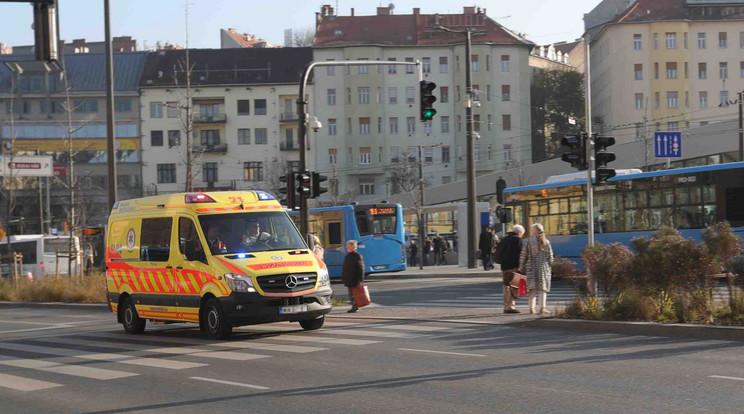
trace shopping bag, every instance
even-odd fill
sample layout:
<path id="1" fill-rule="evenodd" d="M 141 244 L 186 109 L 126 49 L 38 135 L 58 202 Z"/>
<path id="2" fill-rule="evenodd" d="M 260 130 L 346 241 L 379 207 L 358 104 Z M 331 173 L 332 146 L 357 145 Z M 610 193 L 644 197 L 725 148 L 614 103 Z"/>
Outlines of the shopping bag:
<path id="1" fill-rule="evenodd" d="M 512 289 L 514 295 L 522 297 L 527 295 L 526 280 L 526 276 L 516 272 L 513 272 L 512 280 L 508 283 Z"/>
<path id="2" fill-rule="evenodd" d="M 519 296 L 523 297 L 527 295 L 527 288 L 526 279 L 522 279 L 519 281 L 518 292 L 518 296 Z"/>
<path id="3" fill-rule="evenodd" d="M 356 306 L 360 308 L 369 305 L 371 301 L 369 293 L 368 288 L 360 283 L 359 285 L 353 288 L 352 287 Z"/>

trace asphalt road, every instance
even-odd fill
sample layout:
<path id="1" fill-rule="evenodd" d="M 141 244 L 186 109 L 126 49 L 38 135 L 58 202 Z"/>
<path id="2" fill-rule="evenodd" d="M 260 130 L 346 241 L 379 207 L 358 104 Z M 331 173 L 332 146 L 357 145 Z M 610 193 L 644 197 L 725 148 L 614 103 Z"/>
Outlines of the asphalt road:
<path id="1" fill-rule="evenodd" d="M 179 413 L 227 412 L 324 413 L 454 413 L 597 413 L 660 412 L 693 413 L 741 412 L 744 401 L 744 348 L 740 342 L 712 341 L 581 333 L 472 324 L 328 318 L 326 327 L 316 332 L 303 332 L 297 324 L 285 323 L 239 328 L 232 340 L 219 342 L 202 339 L 195 325 L 149 325 L 144 335 L 125 335 L 113 315 L 102 310 L 74 308 L 50 309 L 1 307 L 0 316 L 0 412 L 45 413 L 103 413 L 138 412 Z"/>

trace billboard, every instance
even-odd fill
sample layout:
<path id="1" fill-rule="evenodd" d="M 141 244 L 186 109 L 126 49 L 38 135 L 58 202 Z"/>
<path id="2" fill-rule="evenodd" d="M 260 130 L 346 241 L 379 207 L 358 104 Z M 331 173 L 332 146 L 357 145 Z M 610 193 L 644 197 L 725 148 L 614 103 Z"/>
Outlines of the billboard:
<path id="1" fill-rule="evenodd" d="M 51 156 L 15 156 L 11 157 L 5 154 L 0 157 L 0 174 L 4 177 L 12 176 L 15 177 L 49 177 L 53 176 L 53 164 Z"/>

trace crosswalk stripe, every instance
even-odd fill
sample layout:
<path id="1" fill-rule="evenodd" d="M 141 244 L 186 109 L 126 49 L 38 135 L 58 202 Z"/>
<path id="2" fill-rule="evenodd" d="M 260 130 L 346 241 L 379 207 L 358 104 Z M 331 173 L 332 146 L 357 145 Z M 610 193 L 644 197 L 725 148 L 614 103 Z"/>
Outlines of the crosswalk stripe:
<path id="1" fill-rule="evenodd" d="M 289 345 L 275 344 L 262 342 L 248 341 L 232 341 L 230 342 L 226 342 L 213 344 L 213 346 L 228 348 L 254 349 L 281 352 L 296 353 L 307 353 L 326 350 L 329 348 Z"/>
<path id="2" fill-rule="evenodd" d="M 262 339 L 296 342 L 327 343 L 331 344 L 359 346 L 380 343 L 380 341 L 343 338 L 331 338 L 312 335 L 313 336 L 307 335 L 304 336 L 300 335 L 279 335 L 264 338 Z"/>
<path id="3" fill-rule="evenodd" d="M 135 373 L 125 372 L 85 366 L 64 364 L 35 359 L 9 359 L 7 360 L 0 360 L 0 364 L 20 368 L 31 369 L 68 375 L 82 377 L 99 380 L 110 380 L 140 375 Z"/>
<path id="4" fill-rule="evenodd" d="M 370 326 L 375 329 L 386 329 L 407 331 L 418 332 L 431 332 L 446 331 L 454 328 L 449 327 L 439 327 L 420 325 L 378 325 Z"/>
<path id="5" fill-rule="evenodd" d="M 76 357 L 94 360 L 100 360 L 140 366 L 146 366 L 156 368 L 179 370 L 206 366 L 208 364 L 147 357 L 139 357 L 121 354 L 105 353 L 99 353 L 97 354 L 82 354 Z M 97 347 L 122 349 L 117 344 L 91 340 L 83 340 L 61 337 L 53 338 L 41 338 L 35 339 L 38 341 Z"/>
<path id="6" fill-rule="evenodd" d="M 168 347 L 164 348 L 147 349 L 146 352 L 150 352 L 168 354 L 184 355 L 209 358 L 240 361 L 244 361 L 264 358 L 268 358 L 271 356 L 237 352 L 223 351 L 206 351 L 202 349 L 181 347 Z"/>
<path id="7" fill-rule="evenodd" d="M 379 337 L 396 338 L 415 338 L 420 336 L 405 333 L 380 331 L 363 329 L 341 329 L 339 330 L 326 330 L 322 332 L 325 334 L 333 334 L 355 336 Z"/>
<path id="8" fill-rule="evenodd" d="M 35 391 L 57 387 L 61 387 L 63 385 L 61 384 L 26 378 L 18 376 L 0 373 L 0 387 L 12 389 L 18 391 Z"/>

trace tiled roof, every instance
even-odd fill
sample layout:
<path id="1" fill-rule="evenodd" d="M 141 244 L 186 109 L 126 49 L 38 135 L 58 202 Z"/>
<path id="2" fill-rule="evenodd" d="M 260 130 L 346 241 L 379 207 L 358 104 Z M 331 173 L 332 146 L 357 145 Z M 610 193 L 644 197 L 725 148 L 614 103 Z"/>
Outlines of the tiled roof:
<path id="1" fill-rule="evenodd" d="M 442 45 L 463 43 L 463 34 L 449 33 L 436 28 L 440 25 L 456 30 L 464 30 L 468 28 L 485 34 L 481 36 L 473 37 L 473 43 L 513 44 L 534 46 L 533 43 L 513 33 L 482 13 L 471 14 L 427 14 L 393 15 L 389 14 L 368 16 L 319 16 L 315 34 L 314 47 L 323 47 L 365 45 L 417 45 Z"/>
<path id="2" fill-rule="evenodd" d="M 740 20 L 744 19 L 744 13 L 742 7 L 731 7 L 725 4 L 712 4 L 688 5 L 686 0 L 638 0 L 625 11 L 617 16 L 613 23 L 627 23 L 657 21 L 672 20 Z M 709 9 L 708 13 L 703 13 L 702 5 Z"/>
<path id="3" fill-rule="evenodd" d="M 212 49 L 189 49 L 190 64 L 193 68 L 191 79 L 193 85 L 261 84 L 297 83 L 304 68 L 312 59 L 312 48 L 274 48 L 270 49 L 258 48 Z M 178 74 L 178 84 L 185 84 L 185 75 L 183 69 L 186 50 L 170 50 L 149 53 L 140 85 L 144 87 L 157 86 L 172 86 L 177 84 L 173 75 Z"/>
<path id="4" fill-rule="evenodd" d="M 237 43 L 240 47 L 245 48 L 250 48 L 260 44 L 266 44 L 266 41 L 247 34 L 240 34 L 236 32 L 232 29 L 228 29 L 223 31 L 223 32 Z"/>
<path id="5" fill-rule="evenodd" d="M 581 41 L 576 41 L 568 43 L 566 42 L 562 42 L 553 44 L 554 47 L 557 53 L 559 51 L 563 54 L 569 53 L 581 43 Z"/>

